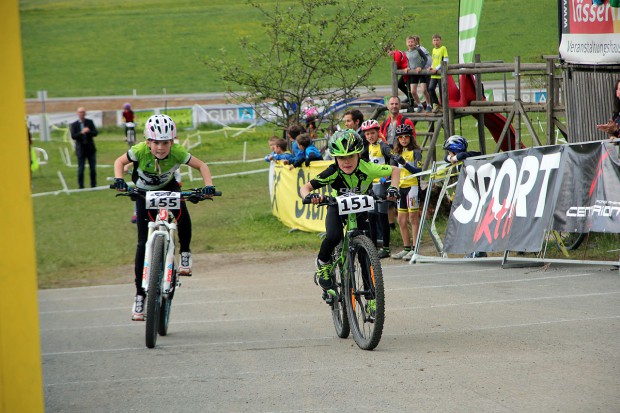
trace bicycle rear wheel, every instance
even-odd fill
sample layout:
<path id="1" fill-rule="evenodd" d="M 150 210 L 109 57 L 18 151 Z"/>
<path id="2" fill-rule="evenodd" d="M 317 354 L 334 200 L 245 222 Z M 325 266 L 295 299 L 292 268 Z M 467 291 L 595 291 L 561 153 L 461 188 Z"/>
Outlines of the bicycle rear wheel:
<path id="1" fill-rule="evenodd" d="M 582 243 L 587 237 L 588 233 L 578 233 L 564 232 L 560 232 L 559 234 L 561 241 L 566 249 L 569 251 L 578 249 Z M 561 249 L 558 245 L 558 249 L 562 250 Z"/>
<path id="2" fill-rule="evenodd" d="M 385 316 L 385 307 L 384 289 L 381 265 L 375 248 L 371 240 L 366 236 L 358 236 L 351 239 L 349 254 L 348 273 L 345 277 L 345 295 L 346 309 L 354 340 L 361 349 L 372 350 L 378 345 L 381 338 Z"/>
<path id="3" fill-rule="evenodd" d="M 154 348 L 156 344 L 157 339 L 161 305 L 161 282 L 164 272 L 165 242 L 163 236 L 158 236 L 153 240 L 152 251 L 152 256 L 149 271 L 149 276 L 147 297 L 146 320 L 146 331 L 145 339 L 147 348 Z"/>
<path id="4" fill-rule="evenodd" d="M 338 248 L 335 249 L 333 256 L 333 262 L 336 263 L 333 272 L 333 278 L 337 286 L 335 290 L 336 296 L 332 297 L 332 301 L 330 304 L 334 326 L 338 337 L 343 338 L 343 339 L 348 337 L 350 333 L 350 328 L 345 303 L 344 293 L 343 266 L 340 260 L 340 252 L 342 247 L 341 243 Z"/>

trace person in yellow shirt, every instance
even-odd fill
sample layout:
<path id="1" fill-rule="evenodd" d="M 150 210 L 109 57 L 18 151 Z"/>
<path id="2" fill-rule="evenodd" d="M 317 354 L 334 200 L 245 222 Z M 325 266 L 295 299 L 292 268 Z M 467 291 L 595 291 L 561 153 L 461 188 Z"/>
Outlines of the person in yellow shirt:
<path id="1" fill-rule="evenodd" d="M 439 34 L 435 34 L 432 39 L 434 47 L 431 53 L 432 61 L 432 66 L 429 70 L 435 73 L 432 74 L 428 89 L 433 107 L 433 113 L 438 113 L 442 111 L 442 108 L 438 96 L 435 90 L 439 84 L 439 93 L 442 94 L 440 69 L 443 61 L 448 61 L 448 52 L 445 46 L 442 46 L 442 39 Z"/>
<path id="2" fill-rule="evenodd" d="M 395 142 L 391 164 L 401 166 L 399 189 L 398 214 L 397 218 L 403 242 L 404 247 L 402 251 L 391 255 L 394 259 L 410 260 L 414 253 L 414 249 L 417 239 L 420 220 L 419 183 L 418 177 L 410 176 L 421 171 L 422 163 L 422 155 L 421 150 L 415 139 L 413 130 L 409 124 L 402 124 L 397 127 L 396 132 L 397 141 Z"/>

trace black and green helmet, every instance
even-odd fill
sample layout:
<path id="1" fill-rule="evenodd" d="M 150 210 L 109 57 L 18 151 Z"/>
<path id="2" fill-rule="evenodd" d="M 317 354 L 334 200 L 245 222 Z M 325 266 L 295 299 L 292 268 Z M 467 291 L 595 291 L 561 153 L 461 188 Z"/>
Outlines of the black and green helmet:
<path id="1" fill-rule="evenodd" d="M 346 129 L 337 131 L 331 136 L 328 142 L 328 148 L 331 155 L 335 157 L 344 156 L 348 156 L 357 153 L 361 153 L 364 149 L 364 145 L 362 140 L 358 133 L 351 129 Z"/>

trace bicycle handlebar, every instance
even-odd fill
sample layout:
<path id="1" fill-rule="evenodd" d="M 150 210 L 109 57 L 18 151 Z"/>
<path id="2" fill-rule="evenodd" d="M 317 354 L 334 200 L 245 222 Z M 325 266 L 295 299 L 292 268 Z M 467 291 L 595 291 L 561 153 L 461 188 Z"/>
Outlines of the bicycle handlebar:
<path id="1" fill-rule="evenodd" d="M 201 188 L 194 188 L 186 191 L 180 191 L 181 199 L 190 201 L 195 203 L 201 201 L 208 199 L 212 199 L 211 196 L 222 196 L 222 191 L 215 191 L 213 195 L 204 195 Z M 131 188 L 126 191 L 117 193 L 116 196 L 139 196 L 145 198 L 144 193 L 148 191 L 146 190 L 135 188 Z M 110 184 L 109 187 L 111 189 L 116 189 L 115 184 Z"/>
<path id="2" fill-rule="evenodd" d="M 323 200 L 315 205 L 320 206 L 326 206 L 337 205 L 337 201 L 336 197 L 331 196 L 323 195 Z M 395 201 L 389 200 L 386 198 L 386 194 L 379 196 L 372 194 L 368 194 L 374 198 L 377 203 L 390 202 L 397 202 Z M 311 200 L 305 198 L 302 200 L 302 204 L 312 204 Z"/>

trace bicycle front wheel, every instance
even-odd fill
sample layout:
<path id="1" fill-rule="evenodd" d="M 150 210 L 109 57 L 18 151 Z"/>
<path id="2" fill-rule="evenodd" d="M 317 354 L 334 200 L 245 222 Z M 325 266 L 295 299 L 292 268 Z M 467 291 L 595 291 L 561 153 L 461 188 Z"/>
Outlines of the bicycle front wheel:
<path id="1" fill-rule="evenodd" d="M 333 258 L 333 262 L 336 263 L 333 272 L 333 278 L 336 284 L 336 296 L 332 298 L 332 302 L 330 304 L 334 326 L 338 337 L 345 339 L 350 335 L 350 327 L 345 304 L 344 291 L 344 280 L 343 276 L 344 272 L 343 265 L 340 256 L 342 245 L 341 243 L 338 249 L 336 247 Z"/>
<path id="2" fill-rule="evenodd" d="M 152 247 L 153 248 L 151 261 L 149 269 L 149 276 L 147 297 L 146 320 L 146 331 L 145 339 L 147 348 L 154 348 L 156 344 L 157 339 L 161 305 L 161 281 L 164 273 L 165 241 L 163 236 L 157 236 L 154 240 Z"/>
<path id="3" fill-rule="evenodd" d="M 346 309 L 354 340 L 361 349 L 372 350 L 378 345 L 381 338 L 385 316 L 385 302 L 382 270 L 379 257 L 371 240 L 366 236 L 357 236 L 351 240 L 349 248 L 349 261 L 347 267 L 348 272 L 345 276 L 345 295 Z"/>
<path id="4" fill-rule="evenodd" d="M 176 271 L 173 271 L 173 275 L 172 284 L 174 288 L 169 294 L 162 295 L 161 304 L 160 314 L 159 325 L 158 329 L 159 335 L 163 336 L 167 335 L 172 300 L 176 289 Z"/>

